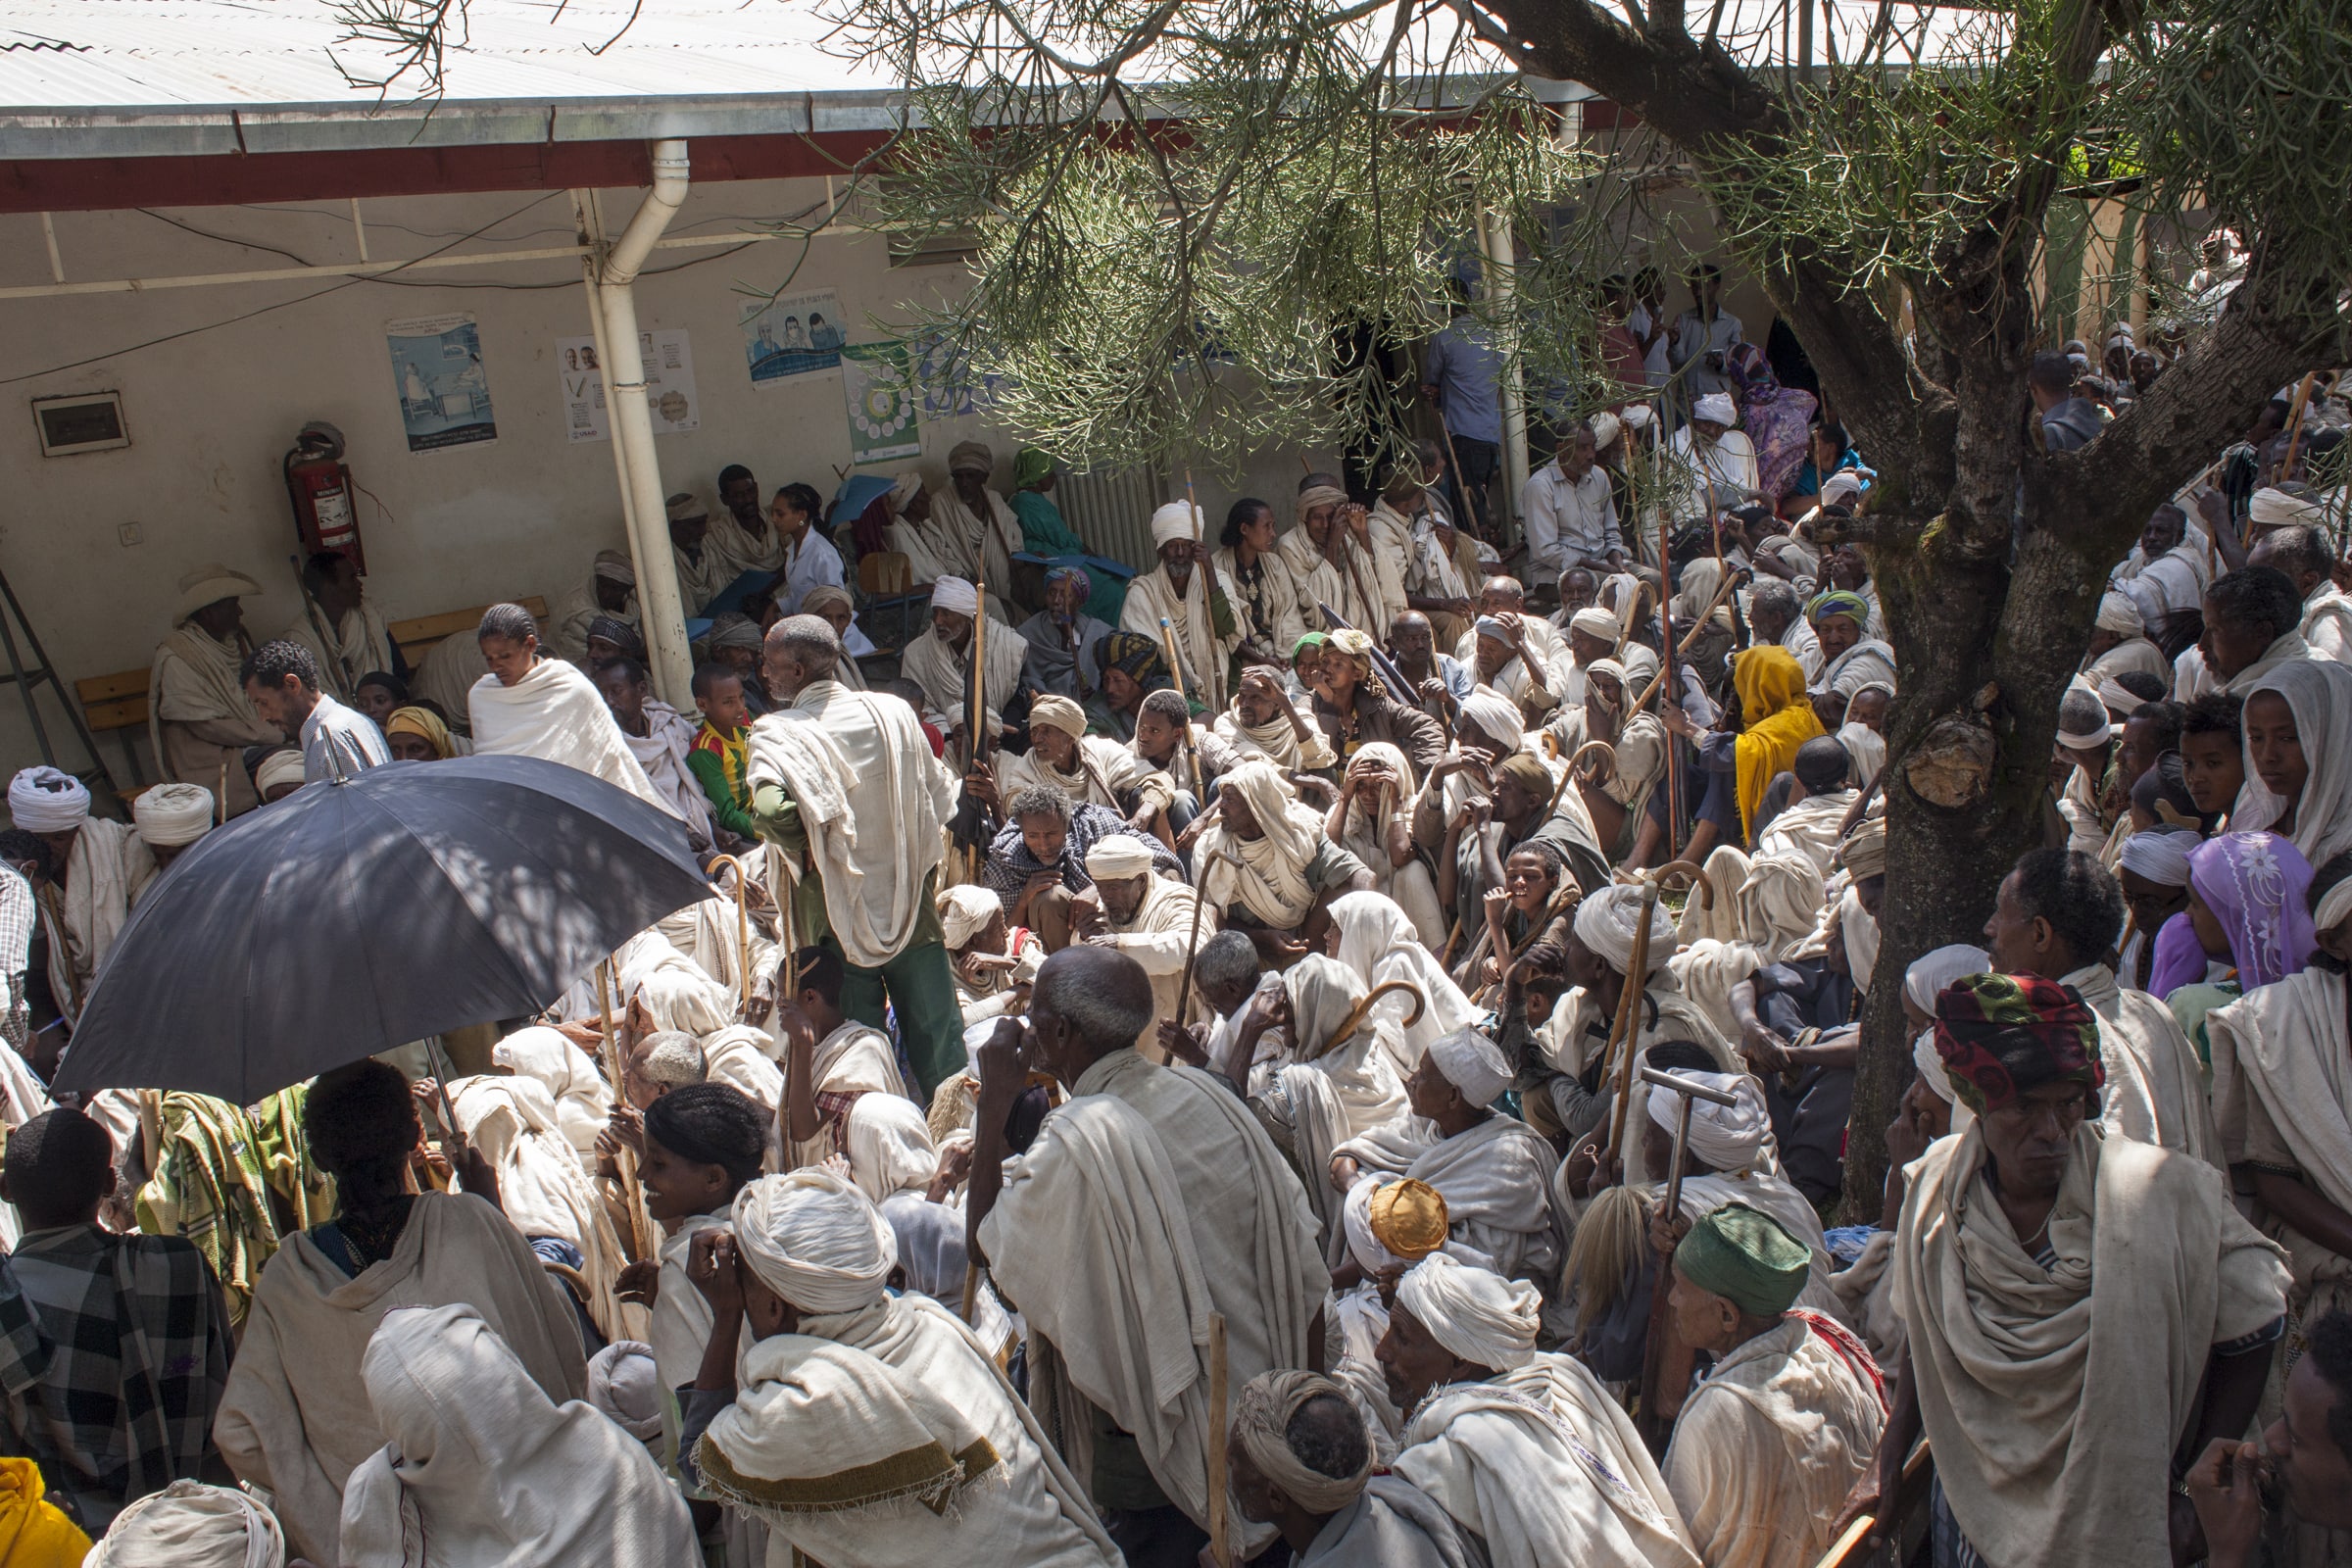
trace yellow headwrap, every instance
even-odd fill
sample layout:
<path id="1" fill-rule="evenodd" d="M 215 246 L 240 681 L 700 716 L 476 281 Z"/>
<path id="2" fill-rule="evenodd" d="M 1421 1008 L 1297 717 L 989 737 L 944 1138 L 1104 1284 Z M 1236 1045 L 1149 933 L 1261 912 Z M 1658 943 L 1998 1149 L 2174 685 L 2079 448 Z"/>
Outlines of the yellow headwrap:
<path id="1" fill-rule="evenodd" d="M 447 760 L 455 756 L 455 748 L 447 725 L 435 714 L 427 709 L 411 706 L 395 710 L 386 721 L 385 730 L 387 736 L 406 733 L 423 738 L 433 749 L 437 760 Z"/>

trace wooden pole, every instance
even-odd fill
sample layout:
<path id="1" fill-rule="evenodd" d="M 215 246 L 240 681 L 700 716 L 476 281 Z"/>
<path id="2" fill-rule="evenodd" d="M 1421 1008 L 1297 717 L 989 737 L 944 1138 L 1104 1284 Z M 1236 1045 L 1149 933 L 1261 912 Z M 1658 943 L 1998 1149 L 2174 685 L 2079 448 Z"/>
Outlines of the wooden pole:
<path id="1" fill-rule="evenodd" d="M 1672 1258 L 1659 1258 L 1653 1281 L 1653 1296 L 1645 1345 L 1639 1426 L 1644 1440 L 1654 1452 L 1663 1450 L 1666 1429 L 1657 1408 L 1669 1315 L 1668 1298 L 1672 1286 Z M 1665 1177 L 1662 1213 L 1670 1219 L 1679 1213 L 1682 1176 L 1694 1102 L 1701 1098 L 1724 1107 L 1738 1103 L 1735 1096 L 1676 1074 L 1644 1068 L 1641 1076 L 1645 1084 L 1680 1096 L 1680 1103 L 1669 1167 Z"/>
<path id="2" fill-rule="evenodd" d="M 615 1096 L 625 1100 L 624 1075 L 617 1044 L 612 1003 L 616 984 L 610 957 L 595 969 L 606 1066 Z M 635 1152 L 624 1143 L 616 1149 L 615 1161 L 621 1198 L 629 1219 L 632 1256 L 642 1260 L 653 1254 L 644 1228 L 645 1219 L 636 1172 Z"/>
<path id="3" fill-rule="evenodd" d="M 752 978 L 749 950 L 748 891 L 749 870 L 742 860 L 732 855 L 720 854 L 712 857 L 710 864 L 714 867 L 722 863 L 733 869 L 736 877 L 735 901 L 738 914 L 739 1001 L 740 1007 L 748 1008 L 752 987 Z"/>
<path id="4" fill-rule="evenodd" d="M 1622 1045 L 1623 1053 L 1618 1071 L 1609 1151 L 1622 1159 L 1623 1136 L 1628 1110 L 1639 1028 L 1636 1018 L 1646 976 L 1650 927 L 1659 895 L 1659 885 L 1654 877 L 1643 877 L 1638 927 L 1633 942 L 1632 961 L 1602 1062 Z"/>
<path id="5" fill-rule="evenodd" d="M 1682 803 L 1681 777 L 1676 737 L 1670 731 L 1666 750 L 1668 797 L 1667 849 L 1669 861 L 1679 858 Z M 1658 678 L 1666 683 L 1666 701 L 1679 707 L 1679 688 L 1675 678 L 1676 645 L 1670 594 L 1661 590 L 1660 598 L 1662 661 Z M 1659 522 L 1660 581 L 1670 580 L 1669 542 L 1666 523 L 1662 514 Z M 1718 569 L 1722 568 L 1720 524 L 1715 525 Z"/>
<path id="6" fill-rule="evenodd" d="M 1445 443 L 1447 460 L 1455 493 L 1461 504 L 1465 516 L 1454 520 L 1454 526 L 1462 528 L 1467 518 L 1468 530 L 1474 540 L 1485 542 L 1486 536 L 1476 519 L 1476 510 L 1471 503 L 1466 479 L 1463 475 L 1448 424 L 1444 415 L 1442 406 L 1437 406 L 1435 410 Z"/>
<path id="7" fill-rule="evenodd" d="M 1233 1559 L 1227 1525 L 1228 1456 L 1228 1369 L 1227 1323 L 1223 1313 L 1209 1313 L 1208 1376 L 1207 1524 L 1211 1551 L 1218 1568 L 1231 1568 Z"/>

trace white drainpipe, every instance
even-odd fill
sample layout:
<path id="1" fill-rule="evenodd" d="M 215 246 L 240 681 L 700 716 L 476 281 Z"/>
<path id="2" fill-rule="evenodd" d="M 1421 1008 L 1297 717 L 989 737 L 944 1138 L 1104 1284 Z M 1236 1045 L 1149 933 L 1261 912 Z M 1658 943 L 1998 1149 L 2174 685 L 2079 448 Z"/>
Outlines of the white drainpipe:
<path id="1" fill-rule="evenodd" d="M 692 665 L 683 608 L 666 522 L 665 500 L 645 386 L 633 284 L 652 249 L 681 206 L 689 186 L 688 144 L 683 140 L 661 140 L 652 145 L 653 186 L 624 230 L 603 258 L 597 291 L 602 312 L 608 411 L 628 496 L 627 515 L 638 578 L 637 595 L 656 694 L 682 710 L 690 710 Z"/>

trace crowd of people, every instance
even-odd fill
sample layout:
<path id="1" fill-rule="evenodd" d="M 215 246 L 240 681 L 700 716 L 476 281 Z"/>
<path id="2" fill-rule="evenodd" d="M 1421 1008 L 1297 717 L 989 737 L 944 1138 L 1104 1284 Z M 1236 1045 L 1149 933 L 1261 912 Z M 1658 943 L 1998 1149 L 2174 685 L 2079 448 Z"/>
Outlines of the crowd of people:
<path id="1" fill-rule="evenodd" d="M 1864 555 L 1836 538 L 1875 477 L 1816 394 L 1784 384 L 1701 270 L 1670 332 L 1653 275 L 1615 285 L 1620 403 L 1557 424 L 1508 537 L 1475 403 L 1484 350 L 1458 321 L 1423 362 L 1442 430 L 1367 473 L 1309 471 L 1287 502 L 1160 508 L 1150 571 L 1110 571 L 1057 514 L 1052 462 L 1024 448 L 1006 500 L 978 442 L 826 527 L 814 493 L 720 474 L 721 518 L 681 495 L 669 511 L 690 613 L 714 603 L 685 714 L 649 682 L 626 557 L 609 552 L 547 621 L 505 604 L 407 671 L 347 563 L 314 561 L 305 623 L 243 649 L 236 573 L 195 573 L 156 668 L 161 784 L 118 823 L 54 768 L 17 774 L 0 854 L 0 962 L 15 961 L 5 1024 L 0 1509 L 11 1564 L 619 1565 L 1257 1564 L 1810 1568 L 1853 1528 L 1950 1565 L 2344 1563 L 2352 1554 L 2352 610 L 2338 584 L 2344 493 L 2325 482 L 2352 413 L 2328 390 L 2280 400 L 2157 513 L 2115 574 L 2061 711 L 2041 845 L 2017 860 L 1974 944 L 1878 969 L 1888 863 L 1882 771 L 1899 662 Z M 638 933 L 548 1011 L 409 1044 L 242 1107 L 179 1091 L 113 1090 L 55 1105 L 47 1080 L 111 948 L 145 892 L 219 822 L 379 765 L 434 765 L 461 753 L 534 756 L 593 773 L 668 812 L 713 871 L 713 894 Z M 1838 1218 L 1863 997 L 1892 986 L 1916 1034 L 1878 1212 Z M 2075 444 L 2164 368 L 2122 338 L 2100 363 L 2055 350 L 2033 364 L 2037 440 Z M 875 550 L 907 558 L 930 612 L 906 647 L 876 659 L 847 564 Z"/>

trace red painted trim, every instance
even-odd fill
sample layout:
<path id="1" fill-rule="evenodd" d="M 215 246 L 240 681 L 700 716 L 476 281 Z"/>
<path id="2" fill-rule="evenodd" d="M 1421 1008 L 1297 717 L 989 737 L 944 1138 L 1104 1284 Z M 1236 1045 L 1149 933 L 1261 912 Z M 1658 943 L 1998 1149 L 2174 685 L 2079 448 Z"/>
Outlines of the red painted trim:
<path id="1" fill-rule="evenodd" d="M 519 190 L 641 187 L 651 182 L 648 143 L 636 140 L 378 149 L 330 152 L 14 161 L 0 164 L 0 213 L 66 212 Z M 840 172 L 882 143 L 879 131 L 690 138 L 694 182 L 818 176 Z"/>

